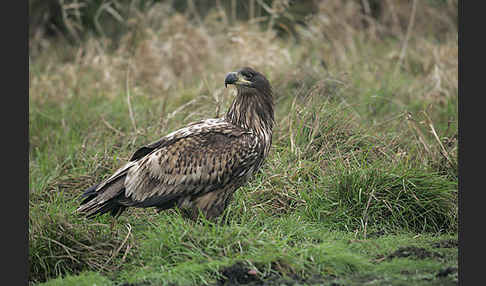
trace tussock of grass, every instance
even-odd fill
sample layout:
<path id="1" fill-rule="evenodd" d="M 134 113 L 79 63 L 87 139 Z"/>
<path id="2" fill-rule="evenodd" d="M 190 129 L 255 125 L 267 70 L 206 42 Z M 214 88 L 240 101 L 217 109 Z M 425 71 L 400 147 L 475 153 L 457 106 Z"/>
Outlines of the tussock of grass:
<path id="1" fill-rule="evenodd" d="M 121 267 L 120 263 L 126 259 L 125 255 L 133 244 L 133 238 L 128 231 L 118 228 L 110 231 L 110 224 L 108 219 L 93 223 L 74 216 L 73 196 L 61 194 L 51 195 L 50 204 L 42 204 L 30 205 L 29 222 L 29 255 L 30 274 L 31 280 L 46 280 L 50 277 L 56 277 L 70 273 L 77 273 L 85 269 L 101 272 L 113 271 Z"/>
<path id="2" fill-rule="evenodd" d="M 405 169 L 401 166 L 388 170 L 383 166 L 369 166 L 358 165 L 354 166 L 339 167 L 342 169 L 336 172 L 336 176 L 331 179 L 333 182 L 329 190 L 329 196 L 333 198 L 339 209 L 335 212 L 342 214 L 335 222 L 343 225 L 350 230 L 358 228 L 366 231 L 366 227 L 377 226 L 384 229 L 405 229 L 416 232 L 445 232 L 456 229 L 457 223 L 456 208 L 457 185 L 435 174 L 415 169 Z"/>
<path id="3" fill-rule="evenodd" d="M 114 46 L 105 38 L 90 38 L 74 47 L 48 42 L 49 49 L 32 54 L 29 71 L 29 279 L 31 283 L 44 282 L 71 285 L 141 283 L 188 285 L 212 285 L 221 278 L 223 269 L 241 263 L 256 271 L 259 280 L 282 276 L 306 278 L 317 276 L 346 285 L 361 284 L 375 280 L 385 283 L 412 281 L 417 284 L 439 281 L 435 274 L 441 269 L 457 266 L 457 248 L 434 248 L 432 242 L 457 238 L 457 36 L 455 0 L 436 6 L 419 1 L 414 32 L 408 43 L 407 54 L 397 69 L 410 10 L 410 3 L 380 2 L 380 15 L 364 16 L 359 6 L 367 0 L 320 4 L 316 14 L 306 20 L 306 26 L 294 28 L 300 39 L 298 43 L 277 37 L 273 29 L 264 29 L 255 22 L 227 24 L 224 11 L 210 11 L 196 26 L 188 15 L 169 12 L 166 5 L 158 4 L 127 22 L 127 30 Z M 74 214 L 81 191 L 104 178 L 128 159 L 134 150 L 194 120 L 222 115 L 232 100 L 232 90 L 224 88 L 222 80 L 227 72 L 248 64 L 267 75 L 275 91 L 276 121 L 271 152 L 262 171 L 236 194 L 224 216 L 216 223 L 186 221 L 174 210 L 156 214 L 153 210 L 131 209 L 113 225 L 109 216 L 88 220 Z M 401 247 L 420 247 L 442 255 L 418 261 L 411 258 L 383 259 Z"/>

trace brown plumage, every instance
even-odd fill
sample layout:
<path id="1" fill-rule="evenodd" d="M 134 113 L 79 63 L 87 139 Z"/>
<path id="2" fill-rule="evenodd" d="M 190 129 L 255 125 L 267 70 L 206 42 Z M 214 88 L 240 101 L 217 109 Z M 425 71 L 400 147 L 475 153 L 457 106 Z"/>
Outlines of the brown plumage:
<path id="1" fill-rule="evenodd" d="M 223 118 L 208 119 L 193 123 L 168 135 L 153 143 L 138 149 L 127 163 L 106 180 L 86 190 L 83 195 L 84 199 L 77 211 L 89 217 L 109 212 L 114 216 L 118 216 L 128 207 L 154 207 L 160 210 L 168 209 L 176 206 L 182 209 L 189 209 L 194 218 L 201 212 L 208 218 L 217 217 L 223 212 L 237 189 L 248 181 L 253 174 L 260 168 L 270 149 L 274 122 L 272 90 L 268 80 L 260 73 L 246 67 L 228 74 L 225 79 L 225 85 L 232 84 L 236 86 L 237 94 L 229 110 Z"/>

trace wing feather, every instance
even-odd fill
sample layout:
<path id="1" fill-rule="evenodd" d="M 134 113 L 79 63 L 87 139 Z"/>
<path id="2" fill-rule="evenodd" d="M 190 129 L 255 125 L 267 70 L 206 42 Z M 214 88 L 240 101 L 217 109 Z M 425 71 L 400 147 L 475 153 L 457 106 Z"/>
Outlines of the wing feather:
<path id="1" fill-rule="evenodd" d="M 208 122 L 208 120 L 195 124 L 170 134 L 159 141 L 138 150 L 132 158 L 136 158 L 131 167 L 127 171 L 125 182 L 125 197 L 131 201 L 127 204 L 135 206 L 156 206 L 168 204 L 169 199 L 173 201 L 186 196 L 198 195 L 213 190 L 220 189 L 230 182 L 232 178 L 240 178 L 242 173 L 246 174 L 248 167 L 253 165 L 258 159 L 258 141 L 255 135 L 250 132 L 226 122 L 220 121 L 214 121 Z M 144 152 L 144 156 L 138 157 Z"/>

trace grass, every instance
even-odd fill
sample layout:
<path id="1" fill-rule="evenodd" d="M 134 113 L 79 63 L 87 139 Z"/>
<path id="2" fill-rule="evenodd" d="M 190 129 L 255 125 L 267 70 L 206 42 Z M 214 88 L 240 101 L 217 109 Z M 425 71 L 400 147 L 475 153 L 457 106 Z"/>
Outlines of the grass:
<path id="1" fill-rule="evenodd" d="M 457 283 L 457 131 L 457 31 L 440 21 L 434 24 L 417 22 L 402 67 L 394 74 L 401 45 L 396 27 L 384 28 L 384 22 L 376 21 L 380 38 L 353 19 L 353 5 L 344 10 L 330 4 L 319 9 L 320 16 L 309 20 L 309 28 L 300 30 L 300 44 L 274 37 L 273 31 L 262 30 L 250 23 L 239 23 L 229 27 L 218 25 L 217 17 L 207 17 L 202 26 L 195 26 L 183 15 L 166 16 L 153 27 L 155 17 L 168 11 L 155 5 L 133 32 L 127 32 L 116 49 L 108 48 L 103 39 L 92 39 L 73 47 L 49 42 L 50 48 L 32 57 L 30 66 L 29 125 L 29 282 L 38 285 L 226 285 L 232 284 L 277 285 L 293 282 L 308 285 L 360 285 L 367 283 L 382 285 L 444 285 Z M 184 220 L 175 209 L 158 214 L 151 209 L 129 209 L 112 227 L 113 220 L 108 215 L 88 221 L 74 213 L 83 190 L 106 177 L 130 157 L 135 149 L 197 119 L 219 116 L 227 109 L 232 99 L 232 89 L 224 89 L 222 83 L 225 73 L 248 64 L 267 75 L 275 91 L 276 121 L 271 152 L 262 170 L 245 186 L 240 189 L 225 213 L 217 222 Z M 416 10 L 433 17 L 445 7 L 433 5 Z M 407 10 L 397 6 L 398 18 Z M 432 37 L 435 31 L 440 34 L 440 41 Z"/>

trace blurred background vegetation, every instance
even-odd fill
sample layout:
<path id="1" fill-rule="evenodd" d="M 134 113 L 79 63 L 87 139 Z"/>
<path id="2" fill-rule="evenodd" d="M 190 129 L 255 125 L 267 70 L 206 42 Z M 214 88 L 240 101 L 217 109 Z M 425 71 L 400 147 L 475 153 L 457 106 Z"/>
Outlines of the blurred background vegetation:
<path id="1" fill-rule="evenodd" d="M 299 1 L 291 0 L 251 0 L 247 1 L 227 0 L 137 0 L 124 1 L 115 0 L 29 0 L 29 25 L 30 47 L 38 45 L 41 39 L 61 38 L 70 43 L 78 43 L 92 35 L 109 37 L 116 44 L 120 37 L 132 29 L 133 23 L 142 13 L 147 13 L 155 6 L 162 4 L 173 13 L 182 13 L 196 24 L 200 24 L 209 15 L 217 18 L 222 24 L 230 25 L 238 21 L 254 21 L 265 27 L 274 29 L 283 37 L 292 37 L 297 40 L 299 36 L 296 30 L 297 25 L 306 26 L 309 19 L 319 13 L 319 6 L 341 15 L 347 14 L 346 10 L 353 9 L 353 21 L 347 21 L 353 28 L 371 29 L 383 36 L 401 36 L 409 21 L 411 1 L 355 0 L 334 1 L 304 0 Z M 423 32 L 433 32 L 439 39 L 442 33 L 453 28 L 457 29 L 458 22 L 457 18 L 458 0 L 427 0 L 417 13 L 416 22 Z M 342 18 L 343 21 L 351 18 Z"/>

